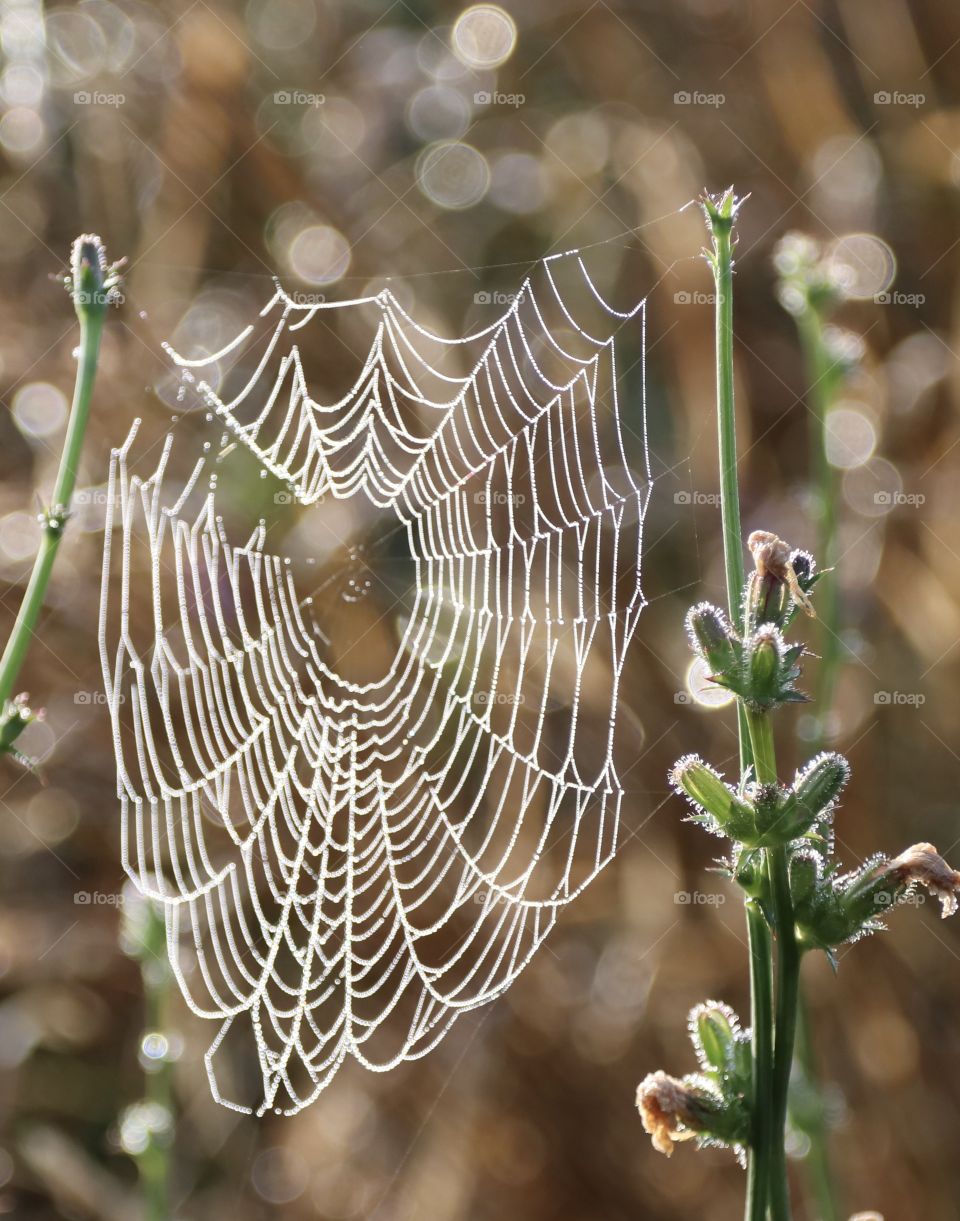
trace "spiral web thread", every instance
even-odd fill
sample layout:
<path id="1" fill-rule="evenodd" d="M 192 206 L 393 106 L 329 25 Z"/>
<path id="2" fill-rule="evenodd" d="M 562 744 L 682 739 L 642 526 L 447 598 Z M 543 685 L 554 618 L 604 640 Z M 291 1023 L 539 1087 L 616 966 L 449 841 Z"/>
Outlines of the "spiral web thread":
<path id="1" fill-rule="evenodd" d="M 163 905 L 171 963 L 190 1008 L 220 1025 L 205 1060 L 216 1100 L 241 1111 L 294 1113 L 316 1098 L 348 1056 L 379 1072 L 433 1049 L 458 1016 L 499 997 L 528 963 L 563 907 L 582 891 L 615 852 L 622 795 L 612 756 L 623 660 L 644 602 L 640 584 L 642 522 L 650 490 L 643 391 L 634 398 L 630 427 L 639 477 L 630 468 L 618 400 L 614 334 L 631 323 L 642 354 L 644 303 L 623 314 L 603 302 L 578 252 L 543 260 L 496 323 L 461 340 L 444 339 L 414 322 L 391 290 L 341 303 L 300 304 L 279 288 L 260 314 L 267 327 L 262 352 L 249 363 L 254 325 L 215 355 L 192 361 L 168 351 L 221 427 L 287 488 L 298 505 L 360 497 L 392 516 L 410 552 L 414 578 L 394 663 L 379 682 L 355 682 L 330 664 L 288 559 L 267 552 L 263 521 L 244 546 L 230 542 L 216 510 L 216 476 L 205 452 L 185 485 L 164 494 L 172 438 L 149 478 L 131 472 L 135 429 L 111 458 L 99 646 L 117 757 L 124 866 L 143 894 Z M 299 347 L 326 310 L 365 311 L 375 335 L 352 388 L 328 404 L 311 398 Z M 235 1039 L 241 1054 L 222 1055 Z"/>

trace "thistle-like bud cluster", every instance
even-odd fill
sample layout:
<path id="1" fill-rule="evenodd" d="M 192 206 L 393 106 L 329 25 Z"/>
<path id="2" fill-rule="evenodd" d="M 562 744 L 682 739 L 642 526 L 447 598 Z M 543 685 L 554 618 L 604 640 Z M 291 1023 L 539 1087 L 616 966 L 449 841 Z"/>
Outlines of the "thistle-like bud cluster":
<path id="1" fill-rule="evenodd" d="M 687 797 L 694 809 L 690 819 L 748 849 L 788 845 L 803 838 L 822 838 L 819 828 L 828 822 L 841 791 L 849 778 L 849 766 L 843 755 L 829 752 L 817 756 L 798 772 L 790 786 L 748 781 L 739 792 L 726 783 L 714 769 L 694 755 L 686 756 L 677 763 L 670 776 L 674 787 Z"/>
<path id="2" fill-rule="evenodd" d="M 749 766 L 735 786 L 695 753 L 681 757 L 670 773 L 671 785 L 689 802 L 690 820 L 730 842 L 723 868 L 780 938 L 783 934 L 782 912 L 793 913 L 792 942 L 799 951 L 823 949 L 836 964 L 836 948 L 883 927 L 882 917 L 923 886 L 941 900 L 944 916 L 954 913 L 960 899 L 960 877 L 929 844 L 917 844 L 896 858 L 876 856 L 852 872 L 844 872 L 834 858 L 833 820 L 839 799 L 851 775 L 845 756 L 831 750 L 812 757 L 787 784 L 776 778 L 771 747 L 764 768 Z M 737 631 L 722 610 L 706 602 L 693 607 L 685 620 L 692 650 L 703 661 L 712 682 L 734 694 L 741 705 L 755 743 L 769 740 L 768 715 L 779 707 L 806 699 L 798 689 L 804 644 L 787 642 L 786 635 L 799 612 L 814 616 L 810 594 L 821 576 L 810 554 L 792 549 L 770 532 L 756 531 L 747 542 L 756 566 L 743 588 L 742 631 Z M 711 1001 L 691 1013 L 690 1030 L 701 1072 L 679 1079 L 657 1072 L 647 1077 L 638 1091 L 638 1107 L 656 1148 L 669 1154 L 675 1141 L 695 1137 L 699 1143 L 720 1143 L 741 1151 L 749 1140 L 752 1086 L 749 1041 L 729 1009 Z M 775 853 L 783 863 L 779 892 L 768 864 Z M 783 886 L 791 893 L 784 909 Z"/>
<path id="3" fill-rule="evenodd" d="M 931 844 L 920 843 L 910 847 L 894 859 L 881 855 L 875 855 L 854 871 L 843 873 L 836 864 L 816 853 L 795 852 L 791 860 L 791 884 L 798 937 L 802 947 L 824 949 L 833 961 L 836 947 L 846 942 L 852 942 L 884 927 L 882 917 L 890 910 L 911 898 L 921 886 L 940 901 L 943 919 L 956 912 L 960 895 L 960 873 L 952 869 Z"/>
<path id="4" fill-rule="evenodd" d="M 780 628 L 774 622 L 764 622 L 744 638 L 739 637 L 728 624 L 719 609 L 703 602 L 688 613 L 687 626 L 694 650 L 706 663 L 712 683 L 729 690 L 755 711 L 769 711 L 786 703 L 805 702 L 807 697 L 795 687 L 801 672 L 799 662 L 805 651 L 803 644 L 788 645 Z"/>
<path id="5" fill-rule="evenodd" d="M 649 1074 L 637 1089 L 637 1104 L 644 1126 L 657 1150 L 669 1156 L 676 1142 L 694 1138 L 699 1145 L 730 1146 L 742 1158 L 749 1140 L 750 1121 L 751 1057 L 750 1033 L 741 1030 L 739 1021 L 732 1009 L 720 1002 L 709 1001 L 696 1006 L 689 1015 L 689 1029 L 701 1070 L 678 1079 L 660 1071 Z"/>

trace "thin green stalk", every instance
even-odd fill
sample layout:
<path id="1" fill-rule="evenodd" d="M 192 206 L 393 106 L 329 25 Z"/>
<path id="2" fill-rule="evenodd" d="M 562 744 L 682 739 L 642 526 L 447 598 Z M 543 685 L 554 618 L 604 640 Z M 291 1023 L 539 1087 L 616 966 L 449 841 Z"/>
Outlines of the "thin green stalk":
<path id="1" fill-rule="evenodd" d="M 26 591 L 0 661 L 0 716 L 5 716 L 38 623 L 56 556 L 67 519 L 78 473 L 80 458 L 88 421 L 106 310 L 113 297 L 116 282 L 112 268 L 107 267 L 102 243 L 96 237 L 81 237 L 74 245 L 71 277 L 69 283 L 80 327 L 79 357 L 68 427 L 49 510 L 43 516 L 43 536 Z"/>
<path id="2" fill-rule="evenodd" d="M 44 600 L 76 481 L 78 466 L 89 414 L 103 324 L 103 317 L 80 319 L 81 338 L 79 361 L 67 433 L 49 512 L 44 517 L 42 539 L 27 588 L 0 663 L 0 707 L 4 707 L 12 695 L 35 630 Z"/>
<path id="3" fill-rule="evenodd" d="M 770 1214 L 773 1221 L 788 1221 L 791 1215 L 785 1149 L 785 1136 L 790 1080 L 793 1061 L 799 991 L 799 970 L 801 955 L 796 939 L 793 905 L 790 887 L 788 853 L 784 846 L 765 849 L 766 862 L 777 934 L 776 1012 L 772 1090 L 771 1171 L 769 1185 Z M 764 785 L 778 782 L 773 732 L 769 714 L 747 711 L 757 781 Z"/>
<path id="4" fill-rule="evenodd" d="M 791 1214 L 785 1148 L 785 1134 L 791 1073 L 793 1062 L 799 992 L 800 951 L 796 941 L 786 847 L 767 849 L 767 860 L 777 931 L 777 984 L 773 1084 L 773 1163 L 770 1184 L 770 1209 L 772 1221 L 789 1221 Z"/>
<path id="5" fill-rule="evenodd" d="M 811 411 L 811 462 L 817 496 L 818 541 L 817 552 L 821 568 L 831 569 L 837 561 L 837 475 L 827 456 L 827 417 L 832 404 L 835 381 L 834 366 L 824 340 L 823 319 L 812 305 L 797 316 L 797 326 L 809 381 L 809 407 Z M 824 581 L 818 599 L 822 627 L 820 652 L 815 699 L 819 710 L 816 746 L 821 749 L 825 738 L 824 721 L 832 707 L 840 659 L 839 640 L 839 592 L 837 580 Z"/>
<path id="6" fill-rule="evenodd" d="M 813 1113 L 802 1127 L 810 1142 L 809 1151 L 803 1163 L 808 1194 L 812 1199 L 817 1221 L 841 1221 L 842 1214 L 838 1205 L 836 1189 L 828 1152 L 828 1126 L 823 1101 L 818 1088 L 819 1076 L 812 1036 L 810 1015 L 801 989 L 798 1006 L 796 1037 L 796 1060 L 802 1071 L 805 1083 L 815 1098 L 812 1104 Z"/>
<path id="7" fill-rule="evenodd" d="M 716 288 L 715 331 L 717 379 L 717 416 L 722 528 L 728 607 L 732 624 L 739 633 L 743 628 L 742 592 L 744 579 L 734 392 L 733 323 L 733 229 L 738 203 L 731 189 L 718 199 L 704 198 L 704 210 L 713 239 L 713 253 L 709 258 Z M 766 1216 L 770 1158 L 773 1045 L 772 950 L 769 928 L 754 900 L 745 901 L 749 951 L 752 1036 L 751 1048 L 753 1100 L 751 1144 L 748 1163 L 745 1221 L 764 1221 Z M 743 705 L 738 703 L 738 732 L 741 773 L 745 773 L 751 762 L 751 745 Z"/>
<path id="8" fill-rule="evenodd" d="M 146 1044 L 147 1039 L 155 1039 L 166 1027 L 166 1007 L 169 979 L 169 970 L 164 959 L 165 949 L 165 929 L 163 919 L 151 903 L 141 963 L 145 1002 L 145 1032 L 141 1055 L 145 1068 L 145 1101 L 156 1110 L 155 1115 L 168 1117 L 169 1127 L 161 1123 L 158 1130 L 152 1131 L 138 1160 L 146 1207 L 146 1221 L 167 1221 L 170 1216 L 169 1188 L 173 1114 L 172 1101 L 172 1063 L 169 1053 L 150 1056 Z"/>
<path id="9" fill-rule="evenodd" d="M 768 1098 L 772 1090 L 773 1039 L 772 1019 L 773 1009 L 772 950 L 770 932 L 764 916 L 754 901 L 747 900 L 746 915 L 750 964 L 753 1084 L 755 1098 Z M 767 1204 L 771 1138 L 770 1109 L 755 1104 L 753 1114 L 752 1147 L 749 1161 L 745 1217 L 752 1221 L 763 1221 L 767 1214 Z"/>
<path id="10" fill-rule="evenodd" d="M 140 1100 L 127 1107 L 120 1119 L 120 1144 L 137 1164 L 143 1200 L 144 1221 L 170 1221 L 170 1187 L 175 1121 L 172 1072 L 175 1055 L 168 1034 L 168 1005 L 172 976 L 166 953 L 166 933 L 163 915 L 152 901 L 134 892 L 129 883 L 125 889 L 120 942 L 125 952 L 139 963 L 144 997 L 144 1027 L 141 1035 L 139 1060 L 144 1072 L 143 1094 Z"/>
<path id="11" fill-rule="evenodd" d="M 743 609 L 740 603 L 744 577 L 739 491 L 734 392 L 733 336 L 733 206 L 732 202 L 724 215 L 722 202 L 718 218 L 713 223 L 715 246 L 717 402 L 721 500 L 721 512 L 726 580 L 731 619 L 738 631 L 742 630 Z"/>
<path id="12" fill-rule="evenodd" d="M 838 478 L 827 454 L 827 417 L 833 402 L 835 383 L 833 363 L 825 342 L 823 316 L 812 302 L 796 318 L 809 389 L 811 469 L 817 493 L 818 551 L 821 566 L 828 569 L 836 565 L 838 548 Z M 818 710 L 814 746 L 817 751 L 823 749 L 827 738 L 826 723 L 833 706 L 840 662 L 840 602 L 838 581 L 834 578 L 823 582 L 819 597 L 820 621 L 820 661 L 816 674 L 815 701 Z M 817 1106 L 805 1128 L 811 1146 L 807 1159 L 809 1186 L 816 1198 L 821 1221 L 837 1221 L 840 1214 L 828 1150 L 828 1129 L 822 1106 Z M 806 1007 L 801 1002 L 798 1015 L 798 1061 L 804 1080 L 817 1089 L 818 1077 L 814 1061 Z"/>

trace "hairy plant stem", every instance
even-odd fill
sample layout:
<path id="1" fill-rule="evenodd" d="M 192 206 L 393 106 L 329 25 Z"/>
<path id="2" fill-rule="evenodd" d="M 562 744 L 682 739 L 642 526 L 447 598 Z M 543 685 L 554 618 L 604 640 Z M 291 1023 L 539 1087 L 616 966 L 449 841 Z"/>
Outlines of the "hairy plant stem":
<path id="1" fill-rule="evenodd" d="M 41 612 L 77 478 L 78 467 L 90 410 L 104 320 L 104 314 L 78 312 L 81 332 L 78 365 L 68 427 L 52 497 L 49 513 L 44 515 L 41 543 L 15 623 L 0 660 L 0 712 L 12 697 Z"/>
<path id="2" fill-rule="evenodd" d="M 743 631 L 743 608 L 741 600 L 744 578 L 734 392 L 733 333 L 733 230 L 736 202 L 731 191 L 716 201 L 705 201 L 706 218 L 713 237 L 712 269 L 716 288 L 716 320 L 717 416 L 722 531 L 728 608 L 731 621 L 738 632 Z M 748 1164 L 745 1221 L 766 1221 L 771 1145 L 773 1041 L 772 950 L 769 928 L 754 899 L 746 899 L 746 918 L 749 950 L 752 1036 L 752 1128 Z M 745 709 L 738 702 L 738 730 L 741 773 L 745 773 L 753 758 Z"/>

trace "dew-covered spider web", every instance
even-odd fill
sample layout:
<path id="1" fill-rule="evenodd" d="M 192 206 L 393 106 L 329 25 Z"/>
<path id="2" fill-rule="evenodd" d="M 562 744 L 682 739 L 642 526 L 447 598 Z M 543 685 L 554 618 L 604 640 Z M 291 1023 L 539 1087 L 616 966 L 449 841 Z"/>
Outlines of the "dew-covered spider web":
<path id="1" fill-rule="evenodd" d="M 277 289 L 257 321 L 212 355 L 170 354 L 217 437 L 174 479 L 172 433 L 149 472 L 134 431 L 111 459 L 99 643 L 116 750 L 124 866 L 142 892 L 163 907 L 171 962 L 188 1006 L 217 1027 L 206 1061 L 215 1098 L 242 1111 L 294 1113 L 318 1096 L 349 1056 L 376 1072 L 428 1053 L 460 1016 L 501 996 L 536 952 L 563 908 L 581 893 L 616 851 L 622 794 L 613 756 L 621 674 L 644 601 L 640 581 L 642 523 L 650 490 L 643 381 L 643 303 L 622 313 L 603 300 L 580 253 L 542 261 L 492 323 L 463 338 L 447 338 L 418 323 L 390 288 L 346 302 L 305 302 Z M 281 512 L 304 514 L 358 508 L 401 557 L 406 578 L 391 585 L 363 564 L 340 589 L 338 633 L 353 625 L 357 639 L 341 649 L 322 611 L 330 581 L 312 579 L 266 543 L 274 527 L 261 519 L 240 537 L 228 527 L 223 463 L 240 457 L 257 467 Z M 365 636 L 388 624 L 396 650 L 378 670 Z M 349 345 L 352 376 L 332 390 L 323 373 L 328 352 L 341 362 Z M 618 398 L 617 350 L 623 342 L 634 367 Z"/>

